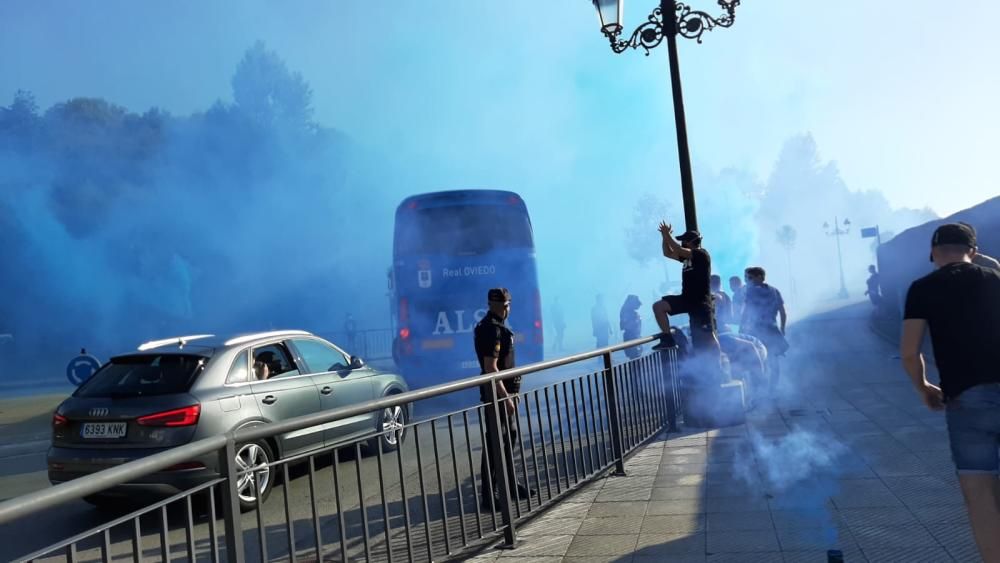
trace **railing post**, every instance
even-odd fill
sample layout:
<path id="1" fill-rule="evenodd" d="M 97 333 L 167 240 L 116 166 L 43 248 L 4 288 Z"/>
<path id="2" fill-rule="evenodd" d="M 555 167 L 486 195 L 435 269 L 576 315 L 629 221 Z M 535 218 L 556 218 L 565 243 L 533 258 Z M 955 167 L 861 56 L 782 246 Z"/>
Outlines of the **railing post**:
<path id="1" fill-rule="evenodd" d="M 230 563 L 243 563 L 245 559 L 245 554 L 241 521 L 241 513 L 237 488 L 239 480 L 235 459 L 236 455 L 234 436 L 229 432 L 225 447 L 219 451 L 219 461 L 220 475 L 227 479 L 222 484 L 223 513 L 226 553 L 226 560 Z"/>
<path id="2" fill-rule="evenodd" d="M 611 352 L 603 354 L 606 401 L 608 408 L 608 416 L 611 432 L 613 454 L 615 458 L 616 467 L 614 475 L 618 476 L 625 476 L 624 457 L 621 433 L 621 423 L 618 410 L 618 405 L 617 390 L 612 368 L 613 366 Z"/>
<path id="3" fill-rule="evenodd" d="M 660 360 L 661 372 L 664 378 L 665 390 L 667 394 L 666 400 L 668 432 L 673 432 L 678 429 L 677 420 L 678 401 L 677 386 L 677 371 L 674 359 L 676 356 L 676 348 L 661 350 L 657 353 Z"/>
<path id="4" fill-rule="evenodd" d="M 503 440 L 501 434 L 501 406 L 496 393 L 496 386 L 495 381 L 487 384 L 488 389 L 487 396 L 490 402 L 486 409 L 487 413 L 487 436 L 489 440 L 488 446 L 493 463 L 492 477 L 499 486 L 495 490 L 492 483 L 484 483 L 484 490 L 499 494 L 502 523 L 504 527 L 504 544 L 502 548 L 513 549 L 516 544 L 516 534 L 510 489 L 513 484 L 509 481 L 508 466 L 508 461 L 502 445 Z M 483 475 L 484 481 L 488 477 Z"/>

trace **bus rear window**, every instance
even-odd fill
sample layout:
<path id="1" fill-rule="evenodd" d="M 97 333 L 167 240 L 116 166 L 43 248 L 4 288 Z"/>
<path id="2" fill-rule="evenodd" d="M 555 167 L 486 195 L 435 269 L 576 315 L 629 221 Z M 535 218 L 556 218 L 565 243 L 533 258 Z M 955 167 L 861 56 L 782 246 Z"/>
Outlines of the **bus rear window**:
<path id="1" fill-rule="evenodd" d="M 439 254 L 460 255 L 475 255 L 508 248 L 533 248 L 531 226 L 527 213 L 522 207 L 503 205 L 472 205 L 468 206 L 448 206 L 409 210 L 398 216 L 395 245 L 397 255 Z"/>
<path id="2" fill-rule="evenodd" d="M 98 397 L 121 398 L 174 394 L 187 392 L 207 361 L 205 357 L 197 355 L 169 354 L 150 354 L 146 355 L 132 355 L 113 358 L 80 387 L 74 395 L 78 397 Z"/>

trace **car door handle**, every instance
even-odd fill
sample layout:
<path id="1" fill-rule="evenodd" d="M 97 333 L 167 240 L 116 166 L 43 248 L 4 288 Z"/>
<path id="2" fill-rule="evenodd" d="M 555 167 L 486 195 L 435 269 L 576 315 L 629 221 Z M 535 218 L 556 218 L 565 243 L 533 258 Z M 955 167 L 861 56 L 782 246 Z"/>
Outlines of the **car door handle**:
<path id="1" fill-rule="evenodd" d="M 268 405 L 274 404 L 277 400 L 277 398 L 276 397 L 272 395 L 268 395 L 262 399 L 262 403 Z"/>
<path id="2" fill-rule="evenodd" d="M 324 386 L 320 391 L 322 394 L 327 395 L 331 394 L 333 390 L 332 388 L 328 386 Z"/>

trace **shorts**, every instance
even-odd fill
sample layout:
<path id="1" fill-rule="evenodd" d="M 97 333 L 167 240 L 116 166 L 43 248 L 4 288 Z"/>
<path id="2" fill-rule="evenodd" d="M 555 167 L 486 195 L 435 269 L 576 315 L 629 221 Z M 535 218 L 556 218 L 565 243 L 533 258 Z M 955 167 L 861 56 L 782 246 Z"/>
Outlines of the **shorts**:
<path id="1" fill-rule="evenodd" d="M 957 397 L 949 399 L 946 404 L 946 419 L 953 461 L 959 474 L 1000 474 L 1000 382 L 976 385 L 964 391 Z"/>
<path id="2" fill-rule="evenodd" d="M 662 298 L 670 307 L 670 315 L 688 314 L 692 319 L 692 324 L 697 320 L 704 323 L 710 318 L 711 306 L 706 303 L 700 303 L 684 297 L 680 295 L 667 295 Z"/>

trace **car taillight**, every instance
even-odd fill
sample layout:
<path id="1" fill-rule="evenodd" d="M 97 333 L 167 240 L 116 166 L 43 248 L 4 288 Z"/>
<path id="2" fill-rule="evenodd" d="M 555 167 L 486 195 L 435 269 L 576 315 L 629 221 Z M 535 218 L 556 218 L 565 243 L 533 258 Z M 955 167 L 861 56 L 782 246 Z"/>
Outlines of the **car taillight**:
<path id="1" fill-rule="evenodd" d="M 58 428 L 65 427 L 68 423 L 68 419 L 65 417 L 57 413 L 53 413 L 52 424 L 53 428 Z"/>
<path id="2" fill-rule="evenodd" d="M 144 426 L 180 427 L 193 425 L 197 423 L 200 415 L 200 405 L 192 405 L 187 407 L 157 413 L 144 416 L 137 419 L 137 423 Z"/>

